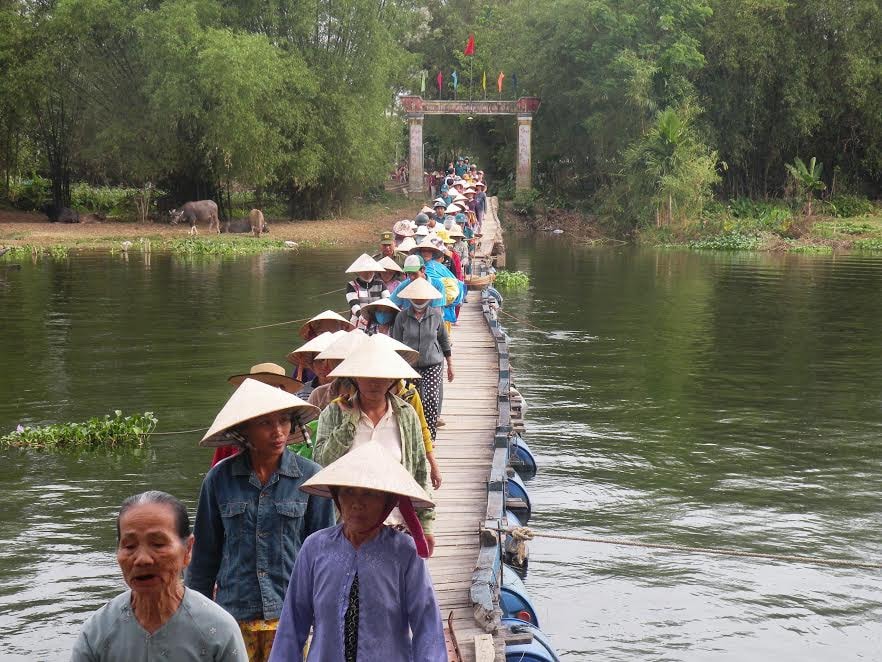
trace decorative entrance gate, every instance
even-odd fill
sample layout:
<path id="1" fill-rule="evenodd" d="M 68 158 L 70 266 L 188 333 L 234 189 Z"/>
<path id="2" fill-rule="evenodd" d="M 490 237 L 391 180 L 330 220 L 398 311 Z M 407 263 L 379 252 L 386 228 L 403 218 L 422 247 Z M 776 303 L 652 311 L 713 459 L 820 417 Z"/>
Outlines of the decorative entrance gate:
<path id="1" fill-rule="evenodd" d="M 405 110 L 409 125 L 409 136 L 410 140 L 408 193 L 422 194 L 424 190 L 423 120 L 426 115 L 503 115 L 516 116 L 518 125 L 517 140 L 516 190 L 522 190 L 531 188 L 531 132 L 533 116 L 540 104 L 540 99 L 535 97 L 522 97 L 516 100 L 425 100 L 418 96 L 402 96 L 400 100 Z"/>

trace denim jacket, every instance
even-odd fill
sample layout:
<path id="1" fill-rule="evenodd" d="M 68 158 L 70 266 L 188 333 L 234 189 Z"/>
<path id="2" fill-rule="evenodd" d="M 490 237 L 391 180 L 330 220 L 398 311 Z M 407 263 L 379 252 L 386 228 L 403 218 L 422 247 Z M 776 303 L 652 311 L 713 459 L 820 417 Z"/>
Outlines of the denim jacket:
<path id="1" fill-rule="evenodd" d="M 270 619 L 279 618 L 285 594 L 296 557 L 305 538 L 314 532 L 336 524 L 332 500 L 306 494 L 297 488 L 321 467 L 285 449 L 279 467 L 263 487 L 252 468 L 249 455 L 246 451 L 219 463 L 206 475 L 201 488 L 194 527 L 195 540 L 191 562 L 186 573 L 186 585 L 211 599 L 217 582 L 216 602 L 239 621 L 259 618 Z"/>

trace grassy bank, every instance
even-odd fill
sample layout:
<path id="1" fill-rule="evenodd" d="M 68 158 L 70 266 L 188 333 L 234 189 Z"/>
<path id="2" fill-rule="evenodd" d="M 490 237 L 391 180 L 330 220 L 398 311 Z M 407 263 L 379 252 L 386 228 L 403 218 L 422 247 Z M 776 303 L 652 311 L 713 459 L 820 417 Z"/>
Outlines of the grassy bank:
<path id="1" fill-rule="evenodd" d="M 233 255 L 294 248 L 300 250 L 350 244 L 370 244 L 378 241 L 380 232 L 389 230 L 395 221 L 412 216 L 419 204 L 400 197 L 357 205 L 348 214 L 341 218 L 288 221 L 269 221 L 270 232 L 258 239 L 246 234 L 209 234 L 206 227 L 200 227 L 198 236 L 190 238 L 187 225 L 173 225 L 156 223 L 106 222 L 71 224 L 49 223 L 42 214 L 13 211 L 0 211 L 0 246 L 12 249 L 1 260 L 9 260 L 33 257 L 65 257 L 73 250 L 105 250 L 113 252 L 155 252 L 164 251 L 192 255 Z"/>
<path id="2" fill-rule="evenodd" d="M 882 209 L 863 199 L 842 197 L 838 206 L 833 202 L 820 202 L 811 217 L 795 211 L 783 201 L 760 202 L 739 200 L 727 204 L 715 203 L 707 208 L 699 220 L 674 226 L 643 227 L 624 234 L 619 226 L 610 224 L 589 213 L 536 205 L 526 215 L 509 207 L 506 220 L 519 227 L 535 231 L 550 231 L 588 244 L 631 243 L 648 246 L 697 250 L 745 250 L 824 254 L 846 251 L 882 252 Z"/>

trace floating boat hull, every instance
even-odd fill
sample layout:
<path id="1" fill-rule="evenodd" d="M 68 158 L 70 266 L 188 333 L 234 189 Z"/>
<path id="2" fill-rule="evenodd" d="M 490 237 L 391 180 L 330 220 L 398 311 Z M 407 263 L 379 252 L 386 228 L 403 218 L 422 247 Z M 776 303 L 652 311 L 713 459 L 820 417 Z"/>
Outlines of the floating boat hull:
<path id="1" fill-rule="evenodd" d="M 547 636 L 538 628 L 526 622 L 511 618 L 503 618 L 502 623 L 514 632 L 528 632 L 533 636 L 533 640 L 526 644 L 510 644 L 506 646 L 506 662 L 561 662 Z"/>

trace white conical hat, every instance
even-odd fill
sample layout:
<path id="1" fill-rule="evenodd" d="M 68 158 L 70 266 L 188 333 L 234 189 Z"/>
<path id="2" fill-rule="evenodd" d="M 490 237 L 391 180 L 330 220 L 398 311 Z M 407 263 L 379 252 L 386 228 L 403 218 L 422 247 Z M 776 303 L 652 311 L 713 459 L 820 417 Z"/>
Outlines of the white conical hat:
<path id="1" fill-rule="evenodd" d="M 345 273 L 372 272 L 378 272 L 383 271 L 383 268 L 370 256 L 366 254 L 362 254 L 346 270 Z"/>
<path id="2" fill-rule="evenodd" d="M 375 336 L 371 336 L 359 344 L 343 362 L 328 375 L 332 377 L 353 377 L 389 379 L 414 379 L 422 376 L 415 370 L 382 340 L 374 340 Z"/>
<path id="3" fill-rule="evenodd" d="M 331 321 L 338 322 L 342 326 L 348 330 L 354 328 L 354 326 L 351 322 L 334 311 L 326 310 L 310 319 L 300 328 L 299 333 L 300 337 L 307 339 L 306 337 L 313 323 L 324 321 Z"/>
<path id="4" fill-rule="evenodd" d="M 449 236 L 452 238 L 460 237 L 464 237 L 464 235 L 461 228 L 458 224 L 454 223 L 448 231 Z"/>
<path id="5" fill-rule="evenodd" d="M 250 378 L 277 387 L 283 387 L 289 392 L 295 392 L 300 390 L 303 386 L 302 382 L 287 376 L 286 370 L 281 366 L 274 363 L 262 363 L 252 366 L 248 374 L 241 374 L 233 375 L 228 378 L 228 382 L 234 386 L 239 386 L 244 380 Z"/>
<path id="6" fill-rule="evenodd" d="M 320 412 L 319 408 L 309 404 L 292 394 L 252 379 L 245 379 L 228 400 L 218 414 L 200 442 L 200 446 L 209 447 L 231 445 L 236 441 L 227 434 L 232 428 L 253 418 L 271 413 L 289 411 L 296 414 L 300 419 L 301 424 L 305 424 L 318 416 Z"/>
<path id="7" fill-rule="evenodd" d="M 426 249 L 431 250 L 435 252 L 443 254 L 443 250 L 433 244 L 428 237 L 423 239 L 421 243 L 416 245 L 411 251 L 412 253 L 422 251 L 420 250 Z"/>
<path id="8" fill-rule="evenodd" d="M 397 296 L 404 299 L 420 299 L 433 300 L 441 298 L 443 295 L 431 284 L 424 278 L 416 278 L 407 286 L 400 291 Z"/>
<path id="9" fill-rule="evenodd" d="M 380 333 L 377 333 L 370 337 L 377 339 L 375 341 L 398 353 L 408 364 L 412 366 L 419 360 L 420 356 L 419 351 L 413 349 L 407 345 L 395 339 L 388 335 Z"/>
<path id="10" fill-rule="evenodd" d="M 416 246 L 415 240 L 411 237 L 407 237 L 401 241 L 396 250 L 400 252 L 409 252 L 412 248 Z"/>
<path id="11" fill-rule="evenodd" d="M 343 360 L 347 358 L 352 350 L 362 342 L 367 336 L 361 329 L 356 329 L 337 338 L 324 350 L 314 358 L 321 360 Z"/>
<path id="12" fill-rule="evenodd" d="M 366 311 L 369 312 L 383 311 L 392 313 L 393 312 L 397 313 L 401 311 L 400 307 L 393 302 L 388 298 L 382 298 L 384 299 L 377 300 L 361 306 L 360 310 L 360 314 L 364 314 Z"/>
<path id="13" fill-rule="evenodd" d="M 388 256 L 385 256 L 377 262 L 383 267 L 385 271 L 403 272 L 403 269 L 401 267 L 395 260 Z"/>
<path id="14" fill-rule="evenodd" d="M 393 225 L 392 232 L 395 234 L 407 237 L 413 235 L 413 230 L 411 226 L 411 221 L 405 219 L 397 222 Z"/>
<path id="15" fill-rule="evenodd" d="M 430 497 L 403 466 L 377 442 L 371 441 L 355 448 L 325 467 L 302 484 L 299 489 L 310 494 L 330 498 L 332 495 L 329 487 L 355 487 L 385 492 L 410 498 L 414 508 L 432 508 L 434 504 Z"/>
<path id="16" fill-rule="evenodd" d="M 341 330 L 336 332 L 324 332 L 288 354 L 286 357 L 289 363 L 300 366 L 308 367 L 317 354 L 325 350 L 336 340 L 349 332 Z"/>
<path id="17" fill-rule="evenodd" d="M 426 214 L 430 214 L 434 213 L 434 209 L 433 208 L 428 206 L 429 205 L 425 205 L 420 211 L 420 213 Z"/>

